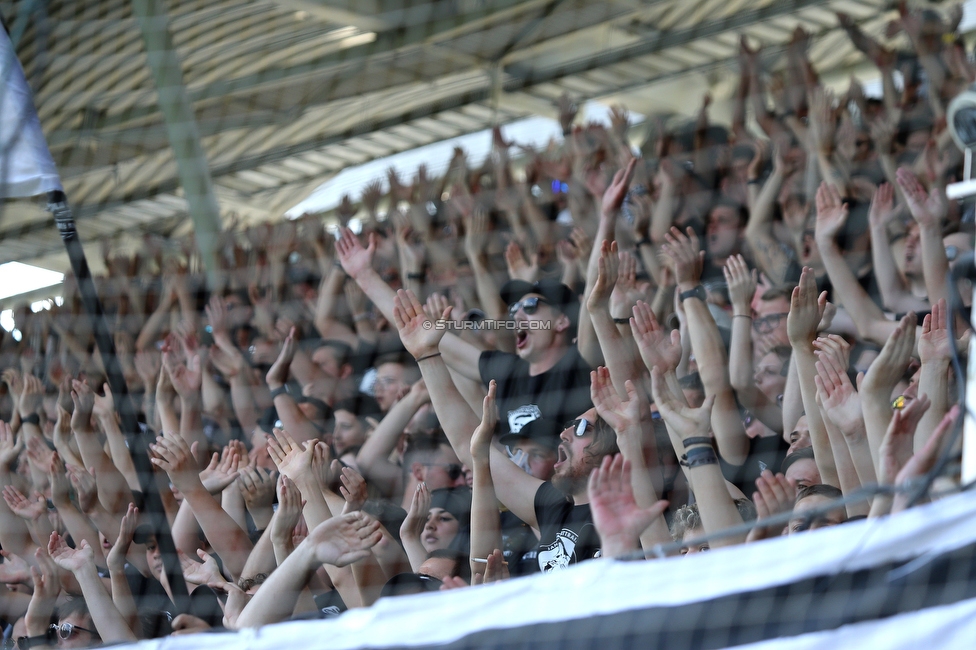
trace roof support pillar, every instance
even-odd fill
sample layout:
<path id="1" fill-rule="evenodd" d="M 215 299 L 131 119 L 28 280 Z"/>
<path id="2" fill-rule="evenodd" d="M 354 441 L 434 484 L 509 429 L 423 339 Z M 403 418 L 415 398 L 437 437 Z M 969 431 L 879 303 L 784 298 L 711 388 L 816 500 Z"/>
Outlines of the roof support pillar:
<path id="1" fill-rule="evenodd" d="M 177 164 L 179 177 L 194 226 L 197 246 L 203 260 L 208 279 L 208 285 L 211 289 L 217 286 L 215 248 L 221 227 L 219 206 L 213 187 L 209 166 L 201 144 L 194 113 L 184 84 L 181 61 L 172 41 L 164 0 L 132 0 L 133 11 L 140 27 L 158 95 L 158 105 L 163 116 L 169 141 Z"/>

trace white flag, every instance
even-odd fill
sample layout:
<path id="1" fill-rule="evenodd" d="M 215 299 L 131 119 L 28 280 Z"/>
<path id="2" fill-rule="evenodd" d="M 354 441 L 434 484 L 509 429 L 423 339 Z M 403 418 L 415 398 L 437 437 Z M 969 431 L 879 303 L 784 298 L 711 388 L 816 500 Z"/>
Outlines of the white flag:
<path id="1" fill-rule="evenodd" d="M 13 50 L 12 44 L 5 30 L 0 27 L 0 198 L 28 197 L 63 188 L 47 145 L 21 65 Z"/>

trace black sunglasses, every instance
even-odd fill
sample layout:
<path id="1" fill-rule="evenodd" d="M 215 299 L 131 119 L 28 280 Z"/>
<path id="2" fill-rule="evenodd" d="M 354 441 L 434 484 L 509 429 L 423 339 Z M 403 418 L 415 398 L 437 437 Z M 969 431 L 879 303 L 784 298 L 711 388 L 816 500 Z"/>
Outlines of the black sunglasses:
<path id="1" fill-rule="evenodd" d="M 567 428 L 572 428 L 576 437 L 582 437 L 586 435 L 587 429 L 591 424 L 585 418 L 579 418 L 567 424 L 564 430 Z"/>
<path id="2" fill-rule="evenodd" d="M 532 297 L 525 298 L 509 306 L 509 315 L 514 316 L 521 307 L 527 315 L 531 315 L 535 314 L 540 303 L 548 304 L 548 301 L 543 298 L 535 296 L 530 296 Z"/>

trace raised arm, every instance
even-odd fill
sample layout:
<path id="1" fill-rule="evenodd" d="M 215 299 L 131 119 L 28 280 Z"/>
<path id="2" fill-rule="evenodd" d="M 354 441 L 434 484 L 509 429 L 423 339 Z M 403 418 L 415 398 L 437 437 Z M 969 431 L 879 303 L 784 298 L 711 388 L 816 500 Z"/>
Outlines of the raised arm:
<path id="1" fill-rule="evenodd" d="M 752 330 L 752 312 L 751 301 L 755 293 L 757 282 L 756 270 L 750 271 L 742 255 L 734 255 L 729 257 L 723 270 L 728 288 L 733 308 L 731 339 L 729 354 L 730 383 L 740 403 L 773 431 L 782 431 L 782 408 L 757 388 L 753 361 Z"/>
<path id="2" fill-rule="evenodd" d="M 701 408 L 693 409 L 681 403 L 671 391 L 659 369 L 652 372 L 652 387 L 655 403 L 674 439 L 683 441 L 680 448 L 675 445 L 675 451 L 678 456 L 685 459 L 705 533 L 709 534 L 741 524 L 743 520 L 728 490 L 709 436 L 710 411 L 714 402 L 714 397 L 708 396 Z M 724 536 L 710 542 L 711 547 L 727 546 L 745 542 L 746 533 L 734 536 Z"/>
<path id="3" fill-rule="evenodd" d="M 944 189 L 934 183 L 928 195 L 911 170 L 904 168 L 897 170 L 897 178 L 912 216 L 919 226 L 924 280 L 930 305 L 947 297 L 947 280 L 949 268 L 942 236 L 942 225 L 948 210 Z"/>
<path id="4" fill-rule="evenodd" d="M 790 342 L 793 349 L 792 362 L 796 364 L 802 400 L 810 431 L 810 435 L 816 463 L 823 483 L 839 487 L 838 468 L 816 397 L 816 360 L 813 344 L 826 302 L 826 291 L 818 296 L 813 270 L 805 267 L 802 271 L 799 286 L 793 289 L 790 311 L 787 319 Z"/>
<path id="5" fill-rule="evenodd" d="M 912 311 L 900 321 L 877 357 L 868 369 L 860 388 L 861 404 L 867 436 L 876 470 L 878 469 L 880 446 L 892 416 L 891 393 L 908 368 L 915 343 L 915 327 L 917 319 Z"/>
<path id="6" fill-rule="evenodd" d="M 663 487 L 663 478 L 660 467 L 656 461 L 657 456 L 649 409 L 646 399 L 629 378 L 625 383 L 626 399 L 620 398 L 610 384 L 610 374 L 606 368 L 599 368 L 591 373 L 591 397 L 598 415 L 614 428 L 619 449 L 630 470 L 631 493 L 637 507 L 646 511 L 663 510 L 666 502 L 661 502 L 658 497 Z M 655 517 L 647 528 L 637 534 L 645 552 L 660 544 L 667 544 L 672 541 L 664 517 Z M 648 456 L 652 457 L 652 462 L 647 461 Z"/>
<path id="7" fill-rule="evenodd" d="M 482 421 L 472 435 L 471 444 L 472 470 L 473 476 L 471 514 L 470 552 L 472 576 L 485 573 L 487 567 L 485 563 L 474 561 L 478 559 L 487 559 L 496 549 L 502 549 L 502 540 L 499 510 L 491 473 L 491 445 L 498 419 L 495 380 L 490 380 L 488 394 L 484 399 L 482 411 Z"/>
<path id="8" fill-rule="evenodd" d="M 471 465 L 471 435 L 480 422 L 458 391 L 438 350 L 442 332 L 433 327 L 416 297 L 408 292 L 397 293 L 394 315 L 400 338 L 407 350 L 418 359 L 424 359 L 419 364 L 435 411 L 455 452 L 464 464 Z M 533 527 L 537 527 L 534 504 L 535 494 L 542 482 L 528 474 L 512 462 L 504 452 L 492 446 L 491 455 L 491 470 L 498 498 L 524 522 Z"/>
<path id="9" fill-rule="evenodd" d="M 94 395 L 86 381 L 73 380 L 72 398 L 74 403 L 74 411 L 71 418 L 71 427 L 79 446 L 80 453 L 87 469 L 95 474 L 99 500 L 104 508 L 111 513 L 122 513 L 131 499 L 131 493 L 124 477 L 104 451 L 91 424 L 91 418 L 94 406 Z"/>
<path id="10" fill-rule="evenodd" d="M 846 221 L 848 214 L 848 205 L 842 202 L 840 193 L 832 186 L 822 182 L 816 196 L 817 208 L 815 235 L 817 246 L 839 302 L 851 316 L 857 327 L 859 336 L 882 345 L 894 328 L 894 324 L 886 319 L 884 314 L 870 298 L 848 266 L 836 241 L 836 237 Z"/>
<path id="11" fill-rule="evenodd" d="M 378 522 L 370 520 L 364 513 L 356 512 L 330 519 L 313 528 L 308 536 L 269 577 L 244 608 L 238 618 L 237 628 L 258 627 L 283 620 L 291 616 L 302 592 L 320 566 L 327 564 L 337 567 L 344 567 L 368 556 L 370 548 L 380 541 L 381 535 Z"/>
<path id="12" fill-rule="evenodd" d="M 603 240 L 600 250 L 597 278 L 587 298 L 586 306 L 607 368 L 610 372 L 614 387 L 619 395 L 626 395 L 625 382 L 635 376 L 634 369 L 635 358 L 627 343 L 621 335 L 611 315 L 610 308 L 611 294 L 618 278 L 619 259 L 616 242 Z"/>
<path id="13" fill-rule="evenodd" d="M 59 567 L 73 574 L 80 586 L 94 625 L 103 643 L 135 642 L 137 638 L 107 592 L 97 572 L 92 549 L 86 541 L 81 541 L 77 549 L 71 549 L 57 533 L 52 533 L 48 547 L 48 552 Z"/>
<path id="14" fill-rule="evenodd" d="M 424 382 L 421 380 L 413 384 L 405 397 L 394 404 L 362 446 L 356 456 L 356 464 L 373 486 L 379 488 L 386 496 L 393 496 L 402 490 L 403 469 L 388 459 L 407 425 L 421 407 L 431 401 Z"/>
<path id="15" fill-rule="evenodd" d="M 887 226 L 896 212 L 894 206 L 894 190 L 891 184 L 883 183 L 875 191 L 868 214 L 871 238 L 872 260 L 874 273 L 884 306 L 893 312 L 904 312 L 927 308 L 927 301 L 914 297 L 897 270 Z"/>
<path id="16" fill-rule="evenodd" d="M 698 295 L 692 295 L 683 301 L 689 335 L 707 397 L 715 395 L 715 406 L 710 411 L 712 426 L 720 454 L 728 463 L 739 466 L 745 463 L 749 445 L 729 378 L 728 356 L 717 326 L 705 301 Z M 674 227 L 666 239 L 665 252 L 671 258 L 678 284 L 678 290 L 683 293 L 699 290 L 704 256 L 694 231 L 689 227 L 687 237 Z"/>
<path id="17" fill-rule="evenodd" d="M 151 460 L 165 471 L 176 488 L 180 490 L 193 512 L 205 535 L 223 561 L 225 567 L 235 579 L 240 577 L 248 555 L 254 547 L 247 535 L 221 507 L 219 503 L 202 483 L 191 449 L 181 437 L 168 432 L 150 447 L 155 455 Z"/>

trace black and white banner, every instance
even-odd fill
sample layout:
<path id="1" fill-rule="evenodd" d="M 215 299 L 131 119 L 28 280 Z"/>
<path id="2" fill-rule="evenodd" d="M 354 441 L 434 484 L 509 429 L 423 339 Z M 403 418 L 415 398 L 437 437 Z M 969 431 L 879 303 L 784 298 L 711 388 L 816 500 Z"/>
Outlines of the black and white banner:
<path id="1" fill-rule="evenodd" d="M 241 649 L 260 650 L 300 645 L 304 648 L 540 648 L 719 648 L 752 644 L 756 648 L 974 647 L 974 610 L 976 594 L 976 494 L 961 494 L 896 515 L 690 556 L 643 562 L 590 561 L 565 571 L 474 588 L 384 600 L 367 609 L 353 610 L 331 621 L 285 623 L 237 633 L 175 638 L 142 643 L 173 648 Z M 905 641 L 891 644 L 864 641 L 884 638 Z M 957 633 L 961 624 L 971 632 L 968 636 Z"/>

